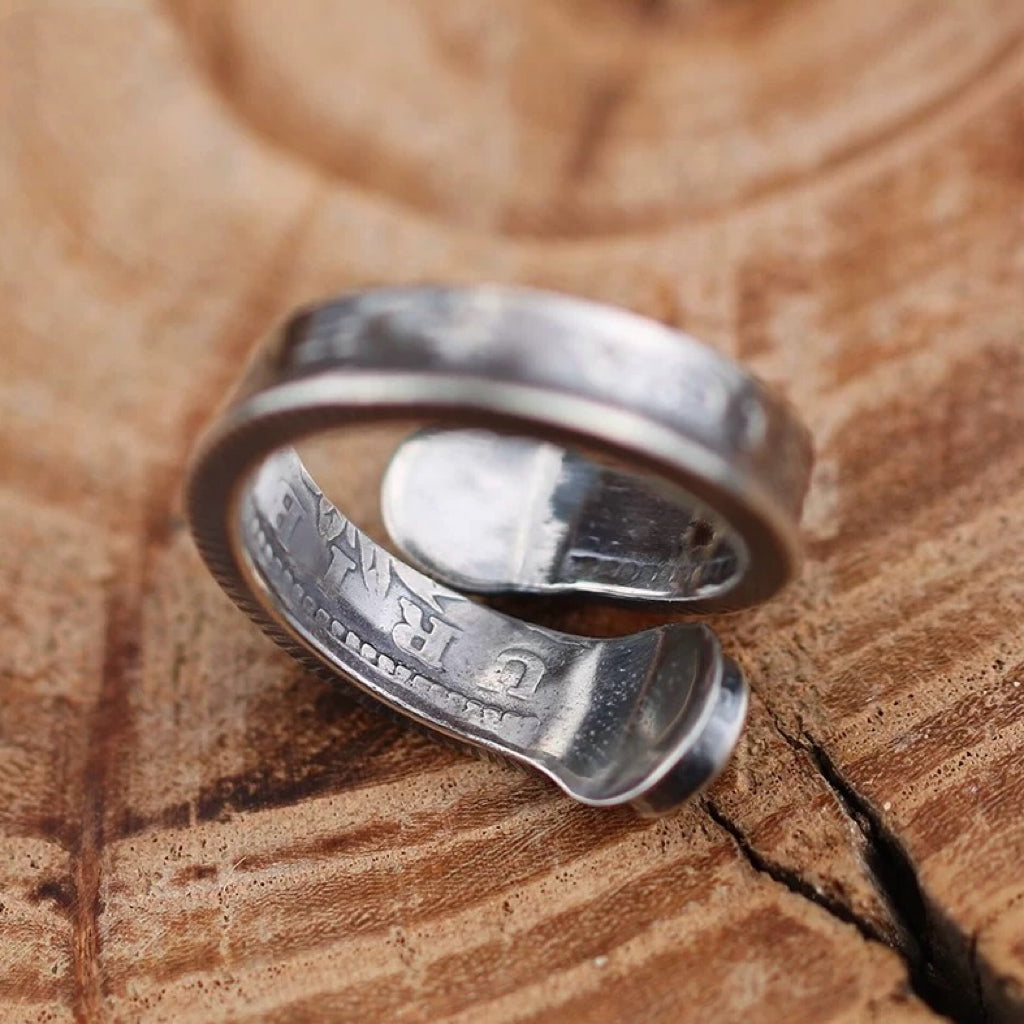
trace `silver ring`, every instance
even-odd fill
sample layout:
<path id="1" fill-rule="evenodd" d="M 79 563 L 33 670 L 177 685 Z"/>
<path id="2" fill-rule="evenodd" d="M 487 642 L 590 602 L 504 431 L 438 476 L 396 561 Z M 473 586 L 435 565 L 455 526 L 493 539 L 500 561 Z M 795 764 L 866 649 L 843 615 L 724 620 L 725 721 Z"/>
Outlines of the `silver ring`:
<path id="1" fill-rule="evenodd" d="M 747 690 L 740 672 L 704 625 L 670 623 L 626 637 L 598 639 L 561 633 L 502 614 L 437 581 L 480 592 L 581 593 L 703 610 L 739 607 L 767 599 L 792 577 L 798 565 L 798 517 L 811 466 L 810 439 L 789 408 L 736 365 L 687 336 L 623 311 L 541 292 L 489 286 L 470 288 L 400 288 L 355 294 L 298 314 L 266 343 L 228 408 L 201 444 L 188 481 L 187 508 L 196 544 L 221 586 L 274 638 L 332 676 L 340 674 L 394 710 L 455 740 L 532 765 L 581 802 L 601 806 L 629 803 L 645 814 L 669 810 L 711 780 L 726 762 L 743 724 Z M 387 472 L 382 498 L 389 533 L 427 575 L 379 547 L 327 499 L 290 445 L 325 429 L 412 416 L 433 424 L 400 446 Z"/>

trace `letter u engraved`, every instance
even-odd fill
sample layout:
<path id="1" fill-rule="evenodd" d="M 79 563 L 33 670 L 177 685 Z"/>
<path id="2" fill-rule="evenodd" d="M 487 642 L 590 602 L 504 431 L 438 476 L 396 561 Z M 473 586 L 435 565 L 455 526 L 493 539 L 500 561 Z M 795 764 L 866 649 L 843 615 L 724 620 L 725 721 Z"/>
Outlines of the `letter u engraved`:
<path id="1" fill-rule="evenodd" d="M 534 695 L 546 671 L 546 665 L 537 655 L 528 650 L 512 648 L 500 653 L 495 660 L 497 672 L 480 682 L 481 688 L 523 699 L 528 699 Z"/>

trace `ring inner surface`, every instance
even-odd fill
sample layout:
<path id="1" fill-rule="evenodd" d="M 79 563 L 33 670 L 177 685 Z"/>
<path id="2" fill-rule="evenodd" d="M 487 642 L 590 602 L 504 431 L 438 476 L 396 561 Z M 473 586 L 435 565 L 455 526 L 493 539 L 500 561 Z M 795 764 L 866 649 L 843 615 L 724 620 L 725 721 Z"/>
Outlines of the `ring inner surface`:
<path id="1" fill-rule="evenodd" d="M 382 511 L 388 532 L 398 547 L 420 568 L 453 586 L 482 593 L 512 592 L 535 593 L 582 592 L 624 599 L 683 601 L 720 596 L 734 587 L 746 569 L 746 546 L 724 521 L 687 494 L 651 478 L 544 441 L 474 429 L 426 429 L 404 440 L 390 462 L 382 489 Z"/>
<path id="2" fill-rule="evenodd" d="M 625 637 L 594 639 L 566 634 L 515 619 L 473 602 L 396 559 L 351 523 L 323 494 L 292 448 L 283 448 L 266 459 L 243 486 L 234 516 L 236 542 L 253 589 L 270 612 L 311 652 L 393 706 L 456 737 L 523 758 L 544 768 L 571 792 L 589 802 L 611 801 L 636 788 L 701 733 L 721 690 L 721 661 L 716 642 L 704 627 L 675 623 Z"/>

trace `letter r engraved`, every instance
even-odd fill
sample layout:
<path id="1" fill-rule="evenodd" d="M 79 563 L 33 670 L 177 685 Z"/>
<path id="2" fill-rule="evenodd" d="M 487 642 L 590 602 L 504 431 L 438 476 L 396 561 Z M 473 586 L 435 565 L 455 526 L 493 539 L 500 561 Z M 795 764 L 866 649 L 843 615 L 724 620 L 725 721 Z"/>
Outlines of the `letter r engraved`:
<path id="1" fill-rule="evenodd" d="M 425 664 L 435 668 L 442 668 L 442 657 L 448 645 L 457 632 L 455 628 L 439 618 L 426 616 L 420 607 L 404 597 L 400 597 L 399 602 L 404 618 L 392 628 L 392 640 L 401 649 Z"/>

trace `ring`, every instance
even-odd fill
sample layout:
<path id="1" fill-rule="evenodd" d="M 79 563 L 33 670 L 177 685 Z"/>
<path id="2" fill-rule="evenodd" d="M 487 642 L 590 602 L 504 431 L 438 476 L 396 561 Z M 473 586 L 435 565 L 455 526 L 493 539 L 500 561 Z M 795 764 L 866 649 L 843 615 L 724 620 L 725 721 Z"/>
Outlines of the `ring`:
<path id="1" fill-rule="evenodd" d="M 535 290 L 487 287 L 382 289 L 356 294 L 298 313 L 263 346 L 227 409 L 204 438 L 192 463 L 185 502 L 193 535 L 207 566 L 232 598 L 276 640 L 332 678 L 341 675 L 392 709 L 449 738 L 535 767 L 584 804 L 629 804 L 645 815 L 666 812 L 708 783 L 725 764 L 742 728 L 748 692 L 740 671 L 704 624 L 668 623 L 625 637 L 593 638 L 563 633 L 503 614 L 459 592 L 579 593 L 700 610 L 741 607 L 767 599 L 795 575 L 799 557 L 797 524 L 812 460 L 809 436 L 786 405 L 734 363 L 679 332 L 624 311 Z M 385 477 L 381 505 L 390 534 L 418 568 L 389 554 L 333 505 L 307 471 L 292 444 L 325 430 L 414 417 L 431 425 L 399 446 Z"/>

